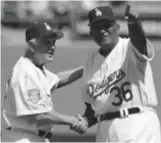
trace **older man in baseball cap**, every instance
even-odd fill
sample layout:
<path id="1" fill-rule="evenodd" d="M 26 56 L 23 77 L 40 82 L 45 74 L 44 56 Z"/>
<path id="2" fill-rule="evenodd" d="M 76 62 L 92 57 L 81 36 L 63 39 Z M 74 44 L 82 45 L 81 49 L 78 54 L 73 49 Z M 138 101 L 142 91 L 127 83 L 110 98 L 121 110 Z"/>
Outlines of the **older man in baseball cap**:
<path id="1" fill-rule="evenodd" d="M 90 34 L 94 41 L 98 44 L 99 48 L 92 54 L 84 68 L 83 76 L 84 81 L 83 90 L 83 99 L 86 105 L 86 109 L 82 118 L 79 114 L 80 126 L 71 126 L 71 129 L 82 134 L 90 127 L 98 122 L 98 128 L 96 140 L 98 142 L 154 142 L 152 143 L 161 142 L 160 122 L 156 112 L 157 102 L 157 98 L 154 85 L 152 69 L 151 70 L 150 62 L 154 57 L 154 50 L 148 39 L 147 39 L 142 27 L 139 17 L 130 11 L 130 6 L 128 5 L 125 11 L 125 19 L 127 20 L 129 33 L 129 38 L 123 38 L 119 37 L 119 26 L 116 20 L 116 18 L 111 8 L 107 6 L 97 7 L 88 12 Z"/>
<path id="2" fill-rule="evenodd" d="M 26 41 L 28 45 L 28 48 L 24 56 L 20 57 L 20 58 L 16 63 L 14 67 L 6 85 L 6 95 L 4 99 L 3 116 L 5 128 L 2 132 L 2 142 L 15 142 L 19 143 L 28 142 L 48 142 L 51 140 L 54 124 L 68 125 L 72 125 L 79 124 L 79 120 L 75 117 L 62 114 L 56 112 L 53 106 L 53 102 L 51 96 L 55 89 L 66 85 L 78 79 L 82 76 L 83 67 L 68 71 L 67 71 L 57 75 L 51 72 L 45 68 L 45 64 L 53 61 L 54 53 L 56 48 L 55 41 L 63 37 L 63 33 L 59 31 L 55 31 L 50 25 L 45 22 L 33 22 L 26 30 Z"/>

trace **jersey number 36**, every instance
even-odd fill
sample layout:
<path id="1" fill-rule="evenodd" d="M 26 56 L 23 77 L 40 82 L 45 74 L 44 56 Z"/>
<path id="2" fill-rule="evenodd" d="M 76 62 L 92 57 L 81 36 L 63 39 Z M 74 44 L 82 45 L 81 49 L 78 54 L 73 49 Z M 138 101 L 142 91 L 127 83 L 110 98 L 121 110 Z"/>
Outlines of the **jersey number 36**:
<path id="1" fill-rule="evenodd" d="M 129 87 L 132 85 L 127 81 L 125 82 L 120 86 L 122 87 L 115 86 L 110 89 L 110 94 L 113 94 L 115 97 L 115 101 L 112 102 L 112 105 L 116 106 L 120 106 L 123 102 L 123 101 L 127 102 L 133 99 L 133 95 Z"/>

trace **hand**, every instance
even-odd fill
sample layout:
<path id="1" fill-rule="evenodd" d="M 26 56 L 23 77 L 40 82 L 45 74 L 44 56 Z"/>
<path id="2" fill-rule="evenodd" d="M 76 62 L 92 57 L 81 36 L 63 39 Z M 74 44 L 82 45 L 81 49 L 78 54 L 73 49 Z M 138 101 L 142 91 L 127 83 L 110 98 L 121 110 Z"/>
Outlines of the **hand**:
<path id="1" fill-rule="evenodd" d="M 131 11 L 131 5 L 127 5 L 125 12 L 125 18 L 128 22 L 128 23 L 132 24 L 137 22 L 139 18 L 139 14 L 133 13 Z"/>
<path id="2" fill-rule="evenodd" d="M 70 127 L 70 129 L 75 131 L 79 133 L 80 134 L 86 133 L 85 132 L 88 128 L 88 123 L 84 117 L 83 117 L 79 114 L 77 114 L 76 117 L 79 122 L 78 124 L 72 124 Z"/>

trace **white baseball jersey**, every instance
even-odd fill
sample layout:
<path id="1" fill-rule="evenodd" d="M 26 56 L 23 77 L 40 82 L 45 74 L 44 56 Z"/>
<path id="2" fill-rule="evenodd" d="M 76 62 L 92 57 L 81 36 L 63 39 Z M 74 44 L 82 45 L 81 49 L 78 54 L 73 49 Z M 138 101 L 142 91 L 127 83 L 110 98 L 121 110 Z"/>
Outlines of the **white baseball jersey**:
<path id="1" fill-rule="evenodd" d="M 141 112 L 137 114 L 128 115 L 123 118 L 119 118 L 112 120 L 108 120 L 100 121 L 98 117 L 98 126 L 96 140 L 98 142 L 151 142 L 155 143 L 161 141 L 160 123 L 155 109 L 157 105 L 157 101 L 156 94 L 153 81 L 153 75 L 149 61 L 153 59 L 154 55 L 154 50 L 152 46 L 147 39 L 147 46 L 150 51 L 147 56 L 140 54 L 135 47 L 131 44 L 130 39 L 125 39 L 119 38 L 119 41 L 110 54 L 106 57 L 101 56 L 97 50 L 88 61 L 85 67 L 83 76 L 84 80 L 83 91 L 83 100 L 88 103 L 90 103 L 97 116 L 109 112 L 119 111 L 120 109 L 134 107 L 138 106 L 141 110 Z"/>
<path id="2" fill-rule="evenodd" d="M 14 67 L 11 75 L 9 83 L 11 88 L 9 88 L 7 96 L 5 98 L 4 103 L 5 107 L 3 111 L 3 114 L 4 120 L 7 126 L 5 127 L 9 127 L 11 126 L 12 128 L 25 129 L 31 131 L 35 131 L 39 130 L 36 128 L 40 128 L 44 130 L 49 130 L 53 127 L 49 125 L 41 127 L 37 127 L 35 123 L 30 120 L 30 116 L 28 115 L 33 115 L 48 112 L 50 112 L 55 109 L 53 109 L 53 103 L 51 97 L 51 89 L 55 84 L 55 88 L 57 87 L 59 80 L 57 76 L 49 71 L 43 67 L 44 69 L 45 74 L 37 67 L 27 58 L 23 57 L 21 57 L 17 62 Z"/>
<path id="3" fill-rule="evenodd" d="M 91 104 L 93 109 L 97 114 L 101 114 L 105 113 L 109 111 L 116 111 L 122 108 L 138 106 L 157 107 L 157 101 L 155 89 L 153 79 L 153 75 L 149 61 L 153 60 L 154 54 L 154 50 L 152 46 L 147 39 L 147 44 L 148 48 L 152 51 L 147 56 L 140 54 L 135 47 L 131 44 L 130 39 L 123 38 L 119 38 L 119 42 L 117 44 L 107 57 L 102 57 L 98 51 L 94 52 L 94 53 L 85 66 L 83 76 L 85 83 L 83 86 L 83 97 L 84 101 Z"/>

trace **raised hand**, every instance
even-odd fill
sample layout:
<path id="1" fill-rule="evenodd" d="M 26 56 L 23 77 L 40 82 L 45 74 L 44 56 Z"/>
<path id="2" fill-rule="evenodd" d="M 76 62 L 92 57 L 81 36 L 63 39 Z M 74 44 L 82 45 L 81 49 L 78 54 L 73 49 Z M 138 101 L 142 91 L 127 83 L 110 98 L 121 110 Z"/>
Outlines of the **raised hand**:
<path id="1" fill-rule="evenodd" d="M 70 129 L 75 131 L 80 134 L 81 134 L 85 133 L 88 128 L 88 123 L 86 119 L 79 114 L 77 114 L 76 117 L 78 119 L 79 123 L 78 124 L 74 124 L 74 122 L 70 127 Z"/>
<path id="2" fill-rule="evenodd" d="M 126 7 L 125 14 L 125 19 L 129 22 L 127 23 L 132 23 L 130 24 L 135 23 L 136 23 L 139 17 L 139 16 L 138 12 L 137 14 L 131 11 L 131 5 L 127 5 Z"/>

